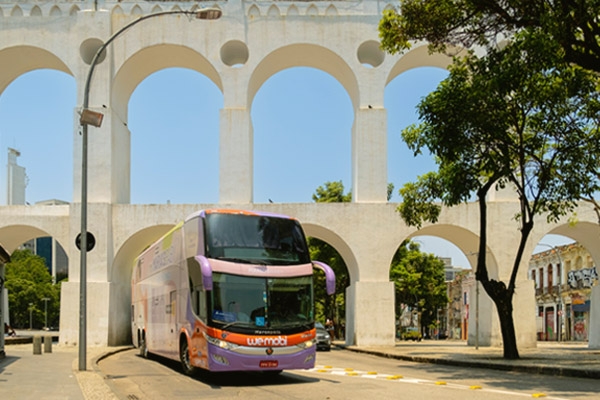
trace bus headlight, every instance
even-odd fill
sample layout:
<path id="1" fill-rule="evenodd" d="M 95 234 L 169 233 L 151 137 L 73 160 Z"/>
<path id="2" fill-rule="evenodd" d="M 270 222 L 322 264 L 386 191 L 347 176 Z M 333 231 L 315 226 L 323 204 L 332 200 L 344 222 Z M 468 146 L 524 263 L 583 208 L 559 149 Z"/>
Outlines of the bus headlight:
<path id="1" fill-rule="evenodd" d="M 237 346 L 226 341 L 215 338 L 210 336 L 205 333 L 203 333 L 204 336 L 207 341 L 211 344 L 223 349 L 231 349 L 235 347 Z"/>
<path id="2" fill-rule="evenodd" d="M 310 348 L 315 345 L 313 340 L 308 340 L 308 341 L 298 344 L 297 346 L 301 348 L 306 349 Z"/>

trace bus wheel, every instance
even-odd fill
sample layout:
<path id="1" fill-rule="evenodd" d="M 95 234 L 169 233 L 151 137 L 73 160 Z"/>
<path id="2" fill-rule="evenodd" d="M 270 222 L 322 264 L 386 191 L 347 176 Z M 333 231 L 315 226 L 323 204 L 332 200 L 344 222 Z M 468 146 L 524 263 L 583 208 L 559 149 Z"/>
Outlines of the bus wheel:
<path id="1" fill-rule="evenodd" d="M 183 371 L 186 375 L 191 376 L 197 372 L 197 368 L 192 366 L 191 363 L 188 342 L 185 337 L 180 340 L 180 359 Z"/>
<path id="2" fill-rule="evenodd" d="M 139 347 L 139 355 L 145 358 L 148 358 L 148 351 L 146 343 L 145 334 L 146 333 L 142 332 L 139 337 L 138 341 Z"/>

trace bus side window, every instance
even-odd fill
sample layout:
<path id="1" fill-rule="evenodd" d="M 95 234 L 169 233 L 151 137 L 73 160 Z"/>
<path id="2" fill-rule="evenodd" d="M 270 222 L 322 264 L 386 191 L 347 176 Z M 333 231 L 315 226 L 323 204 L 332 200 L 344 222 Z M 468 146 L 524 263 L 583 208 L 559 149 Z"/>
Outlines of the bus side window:
<path id="1" fill-rule="evenodd" d="M 198 310 L 197 314 L 200 319 L 204 322 L 208 321 L 207 320 L 207 312 L 206 297 L 206 293 L 202 285 L 201 285 L 196 288 L 195 293 L 199 294 L 198 295 L 197 306 Z"/>
<path id="2" fill-rule="evenodd" d="M 170 294 L 169 303 L 166 308 L 168 314 L 175 315 L 176 313 L 176 298 L 177 292 L 175 291 L 171 291 Z"/>
<path id="3" fill-rule="evenodd" d="M 206 304 L 206 292 L 203 287 L 202 282 L 202 277 L 199 263 L 195 259 L 194 257 L 189 257 L 187 261 L 189 280 L 189 284 L 191 299 L 192 309 L 195 315 L 196 315 L 205 322 L 207 317 Z"/>

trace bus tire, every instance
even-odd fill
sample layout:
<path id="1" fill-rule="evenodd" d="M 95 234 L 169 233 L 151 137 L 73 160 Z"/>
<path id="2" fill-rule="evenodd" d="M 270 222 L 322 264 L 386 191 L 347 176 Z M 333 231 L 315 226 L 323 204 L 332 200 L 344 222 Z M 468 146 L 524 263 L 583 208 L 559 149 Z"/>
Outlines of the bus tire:
<path id="1" fill-rule="evenodd" d="M 145 333 L 144 331 L 143 331 L 139 333 L 138 343 L 139 347 L 139 355 L 145 358 L 148 358 L 148 351 L 146 342 Z"/>
<path id="2" fill-rule="evenodd" d="M 191 365 L 191 361 L 189 347 L 188 342 L 186 337 L 182 337 L 180 341 L 180 358 L 182 369 L 185 375 L 192 376 L 197 373 L 197 368 Z"/>

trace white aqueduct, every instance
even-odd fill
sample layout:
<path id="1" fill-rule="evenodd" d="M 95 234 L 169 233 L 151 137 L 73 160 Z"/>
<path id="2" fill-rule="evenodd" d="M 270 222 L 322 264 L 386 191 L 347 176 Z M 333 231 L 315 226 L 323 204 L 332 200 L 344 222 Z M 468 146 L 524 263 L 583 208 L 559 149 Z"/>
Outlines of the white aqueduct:
<path id="1" fill-rule="evenodd" d="M 96 235 L 97 246 L 88 255 L 87 285 L 88 343 L 91 347 L 129 343 L 131 261 L 143 248 L 192 212 L 215 204 L 166 205 L 130 205 L 130 133 L 127 127 L 129 99 L 137 85 L 152 73 L 170 67 L 184 67 L 205 75 L 222 91 L 224 104 L 220 112 L 220 169 L 219 206 L 265 210 L 296 216 L 304 225 L 307 235 L 327 241 L 339 251 L 348 266 L 352 284 L 347 289 L 346 344 L 367 345 L 386 345 L 394 343 L 394 286 L 389 280 L 389 268 L 393 254 L 404 239 L 421 235 L 439 236 L 451 242 L 468 255 L 477 250 L 478 214 L 475 203 L 444 210 L 439 223 L 417 230 L 404 225 L 395 210 L 396 205 L 387 202 L 387 115 L 383 99 L 385 86 L 400 74 L 419 66 L 446 67 L 448 58 L 430 54 L 422 44 L 402 56 L 387 56 L 379 50 L 377 25 L 384 9 L 397 3 L 383 0 L 318 1 L 154 1 L 114 0 L 74 1 L 0 0 L 0 95 L 17 76 L 41 68 L 60 70 L 74 77 L 78 92 L 78 104 L 82 104 L 85 80 L 93 54 L 102 42 L 137 16 L 164 10 L 218 7 L 224 12 L 220 20 L 191 22 L 184 16 L 162 16 L 135 26 L 111 45 L 104 61 L 97 65 L 91 88 L 90 107 L 106 114 L 102 128 L 90 127 L 89 160 L 88 229 Z M 318 68 L 338 80 L 350 97 L 354 111 L 351 153 L 353 202 L 344 204 L 253 204 L 253 132 L 250 109 L 254 96 L 268 78 L 285 69 L 298 66 Z M 81 190 L 81 137 L 78 124 L 80 109 L 73 111 L 74 175 L 72 204 L 55 206 L 0 206 L 0 241 L 10 253 L 26 240 L 40 236 L 54 236 L 69 255 L 69 282 L 62 285 L 60 344 L 77 345 L 79 321 L 79 252 L 73 241 L 80 230 Z M 492 277 L 508 279 L 518 238 L 512 218 L 517 210 L 515 201 L 498 196 L 490 206 L 490 240 L 487 255 Z M 592 211 L 582 206 L 578 211 L 579 223 L 549 225 L 540 217 L 525 255 L 525 261 L 543 236 L 550 233 L 567 235 L 587 247 L 596 263 L 600 262 L 599 229 Z M 525 264 L 520 270 L 514 305 L 519 347 L 536 346 L 534 287 Z M 501 339 L 495 309 L 481 290 L 479 320 L 479 345 L 500 345 Z"/>

